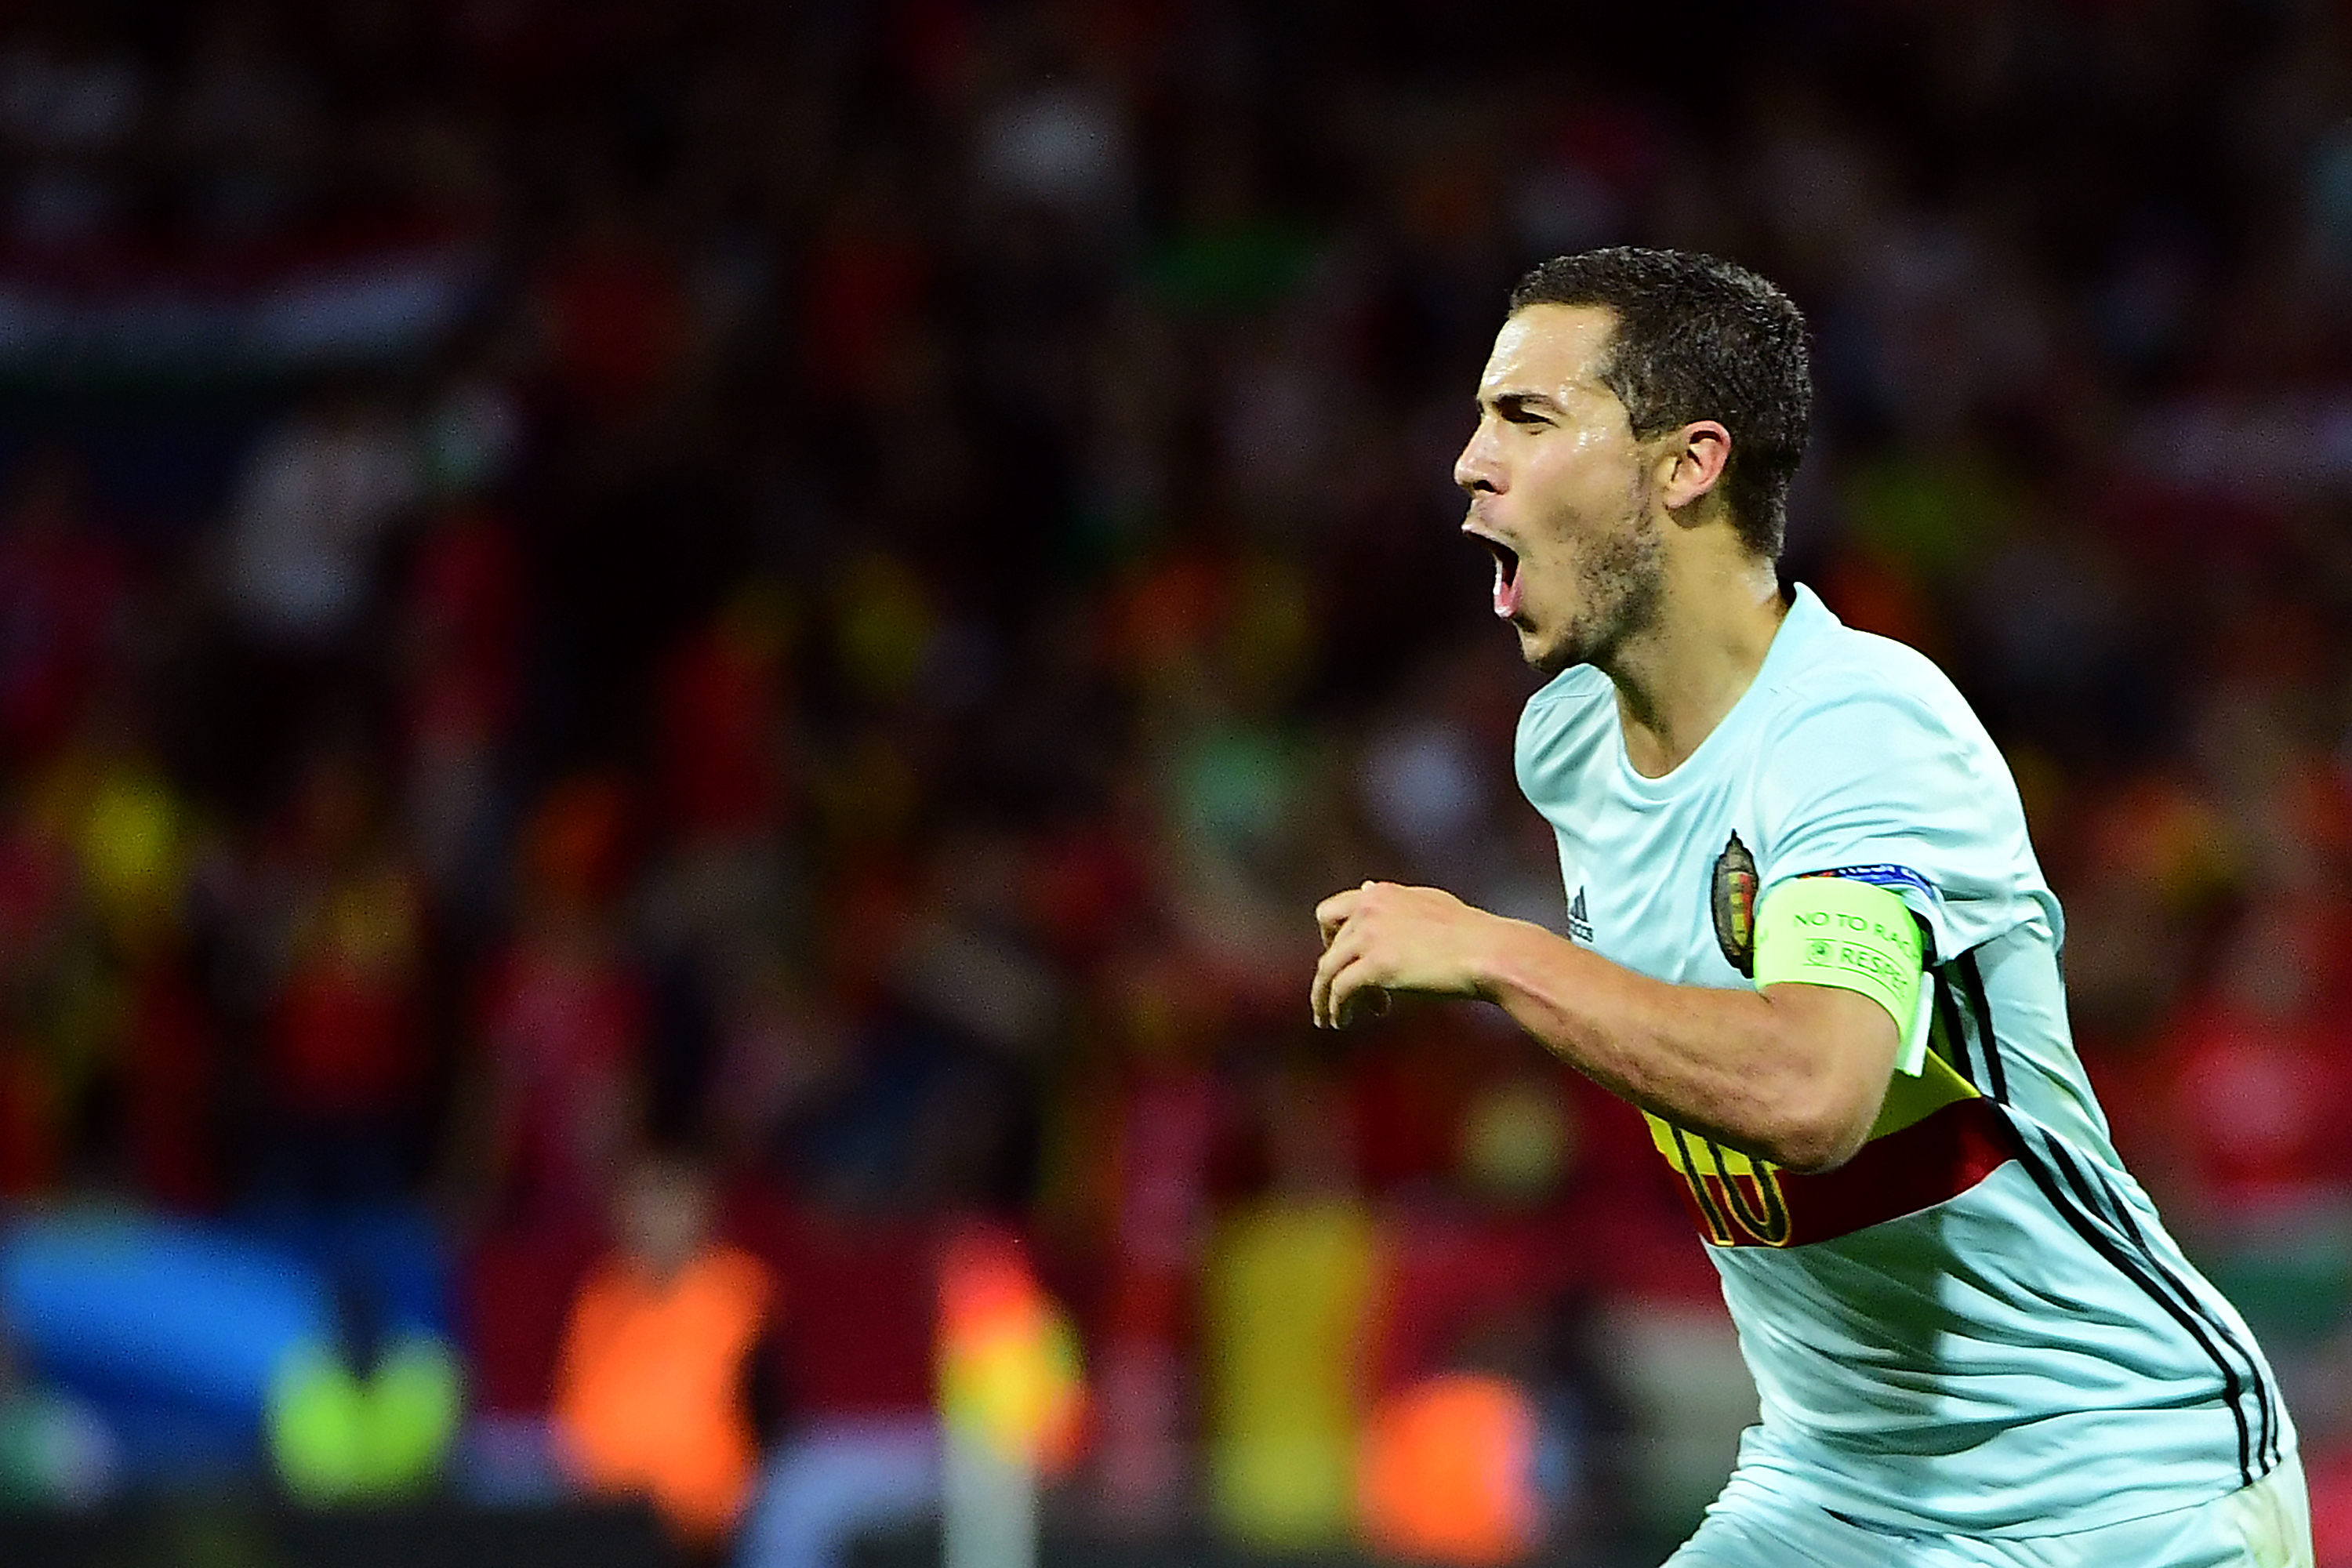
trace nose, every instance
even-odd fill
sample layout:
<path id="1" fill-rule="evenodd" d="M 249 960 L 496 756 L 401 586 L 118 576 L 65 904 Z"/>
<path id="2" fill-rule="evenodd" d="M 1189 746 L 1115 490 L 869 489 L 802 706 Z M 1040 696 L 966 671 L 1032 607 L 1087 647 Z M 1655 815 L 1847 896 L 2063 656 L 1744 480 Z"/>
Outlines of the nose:
<path id="1" fill-rule="evenodd" d="M 1467 493 L 1499 493 L 1502 488 L 1500 468 L 1490 436 L 1490 422 L 1483 417 L 1456 458 L 1453 469 L 1454 483 Z"/>

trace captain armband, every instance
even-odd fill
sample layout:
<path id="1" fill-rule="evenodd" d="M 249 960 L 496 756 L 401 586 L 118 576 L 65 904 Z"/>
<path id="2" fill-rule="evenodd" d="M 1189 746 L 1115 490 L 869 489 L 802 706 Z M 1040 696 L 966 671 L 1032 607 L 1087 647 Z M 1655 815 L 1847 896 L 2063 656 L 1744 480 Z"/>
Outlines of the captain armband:
<path id="1" fill-rule="evenodd" d="M 1921 928 L 1900 896 L 1875 884 L 1833 876 L 1799 878 L 1776 886 L 1762 900 L 1755 916 L 1754 981 L 1759 989 L 1776 984 L 1795 983 L 1838 987 L 1864 994 L 1881 1004 L 1895 1021 L 1901 1038 L 1895 1067 L 1900 1072 L 1917 1075 L 1924 1068 L 1934 986 L 1925 974 Z"/>

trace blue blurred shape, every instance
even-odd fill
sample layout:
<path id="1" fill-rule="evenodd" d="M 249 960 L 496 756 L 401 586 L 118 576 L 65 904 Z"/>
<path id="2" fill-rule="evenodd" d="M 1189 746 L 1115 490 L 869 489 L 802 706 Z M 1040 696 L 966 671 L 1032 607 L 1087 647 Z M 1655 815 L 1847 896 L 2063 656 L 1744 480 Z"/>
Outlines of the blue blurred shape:
<path id="1" fill-rule="evenodd" d="M 289 1344 L 328 1333 L 331 1319 L 325 1283 L 315 1268 L 278 1247 L 224 1228 L 147 1216 L 46 1215 L 16 1221 L 0 1234 L 0 1316 L 28 1362 L 48 1376 L 92 1390 L 194 1407 L 209 1414 L 258 1424 L 268 1376 Z"/>

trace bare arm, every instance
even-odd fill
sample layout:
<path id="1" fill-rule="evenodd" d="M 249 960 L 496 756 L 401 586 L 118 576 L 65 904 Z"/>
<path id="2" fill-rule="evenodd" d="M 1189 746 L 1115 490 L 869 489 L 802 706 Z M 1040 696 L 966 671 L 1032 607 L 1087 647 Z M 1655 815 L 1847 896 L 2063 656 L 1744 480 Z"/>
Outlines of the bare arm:
<path id="1" fill-rule="evenodd" d="M 1479 998 L 1496 1003 L 1537 1039 L 1611 1091 L 1694 1132 L 1798 1172 L 1834 1169 L 1859 1150 L 1879 1111 L 1899 1043 L 1894 1021 L 1878 1003 L 1847 990 L 1794 984 L 1748 991 L 1673 984 L 1638 974 L 1529 922 L 1509 920 L 1467 905 L 1440 889 L 1374 882 L 1326 899 L 1316 912 L 1326 942 L 1311 997 L 1318 1025 L 1340 1027 L 1364 993 L 1375 990 Z"/>

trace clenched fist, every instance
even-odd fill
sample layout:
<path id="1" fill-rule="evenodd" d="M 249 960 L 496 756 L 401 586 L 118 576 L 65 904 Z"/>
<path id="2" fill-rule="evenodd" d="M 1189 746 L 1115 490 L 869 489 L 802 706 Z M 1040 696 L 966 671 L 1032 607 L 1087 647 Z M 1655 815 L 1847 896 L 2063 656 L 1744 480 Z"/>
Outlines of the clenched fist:
<path id="1" fill-rule="evenodd" d="M 1316 913 L 1325 948 L 1312 984 L 1311 1005 L 1318 1027 L 1344 1027 L 1365 1001 L 1376 996 L 1378 1009 L 1385 1011 L 1386 994 L 1399 991 L 1429 995 L 1476 997 L 1487 994 L 1486 961 L 1492 952 L 1499 928 L 1512 922 L 1467 904 L 1440 889 L 1368 881 L 1357 889 L 1335 894 L 1318 904 Z"/>

